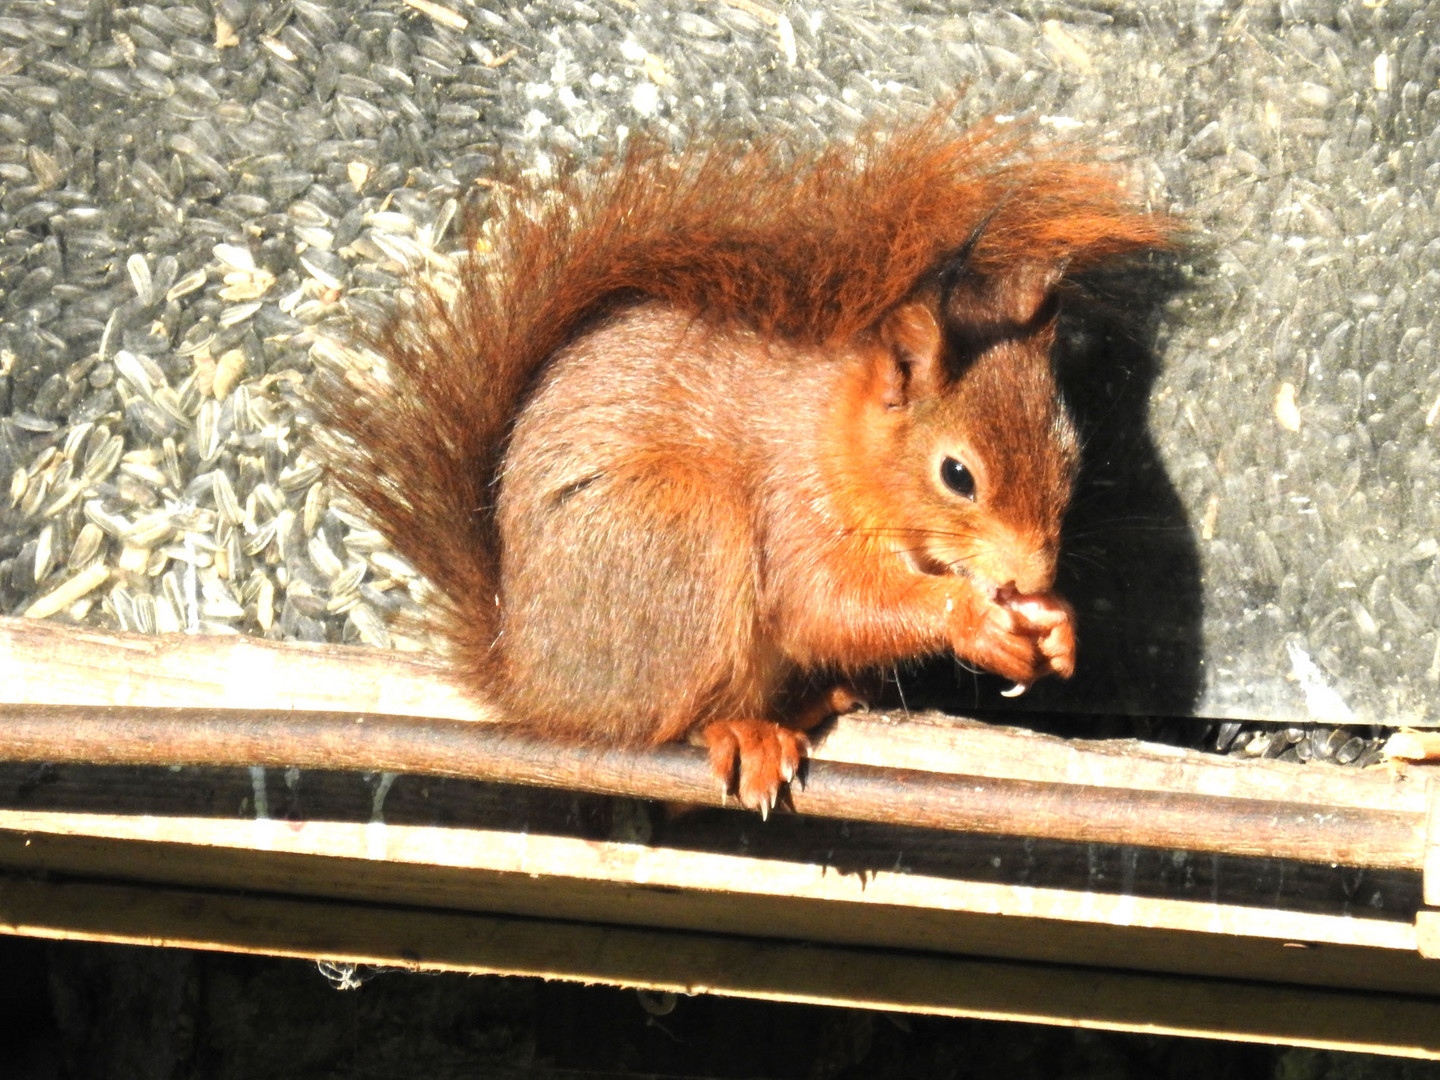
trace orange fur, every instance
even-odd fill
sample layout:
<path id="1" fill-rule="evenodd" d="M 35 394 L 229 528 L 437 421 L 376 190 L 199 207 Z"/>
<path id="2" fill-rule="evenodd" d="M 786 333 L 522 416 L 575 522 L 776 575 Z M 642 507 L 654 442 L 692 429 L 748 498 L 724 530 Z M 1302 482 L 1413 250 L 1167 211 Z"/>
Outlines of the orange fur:
<path id="1" fill-rule="evenodd" d="M 390 365 L 391 387 L 367 394 L 333 385 L 318 405 L 348 443 L 332 468 L 398 550 L 438 587 L 442 624 L 463 674 L 536 728 L 567 738 L 676 738 L 711 721 L 780 720 L 782 688 L 805 674 L 850 670 L 947 646 L 1003 672 L 1068 674 L 1067 656 L 1032 657 L 1061 607 L 1006 605 L 997 588 L 1045 596 L 1074 460 L 1048 366 L 1049 331 L 1025 326 L 1060 276 L 1168 241 L 1173 222 L 1128 210 L 1106 168 L 1030 155 L 1023 137 L 989 124 L 959 134 L 935 118 L 889 135 L 871 134 L 812 153 L 721 143 L 676 154 L 638 138 L 614 161 L 521 190 L 475 233 L 454 304 L 427 291 L 376 338 Z M 910 413 L 927 369 L 936 398 L 995 478 L 986 518 L 940 538 L 943 499 L 906 472 L 905 455 L 928 453 L 933 433 Z M 960 382 L 954 360 L 901 357 L 914 328 L 881 332 L 895 311 L 923 301 L 951 339 L 980 342 L 963 403 L 944 399 Z M 616 677 L 546 673 L 540 652 L 562 624 L 548 607 L 564 600 L 590 663 L 613 667 Z M 699 575 L 689 583 L 647 578 L 646 559 Z M 1025 449 L 1013 463 L 991 445 L 1013 428 Z M 937 294 L 937 273 L 963 251 L 962 277 Z M 665 666 L 637 653 L 668 647 L 698 654 Z M 878 395 L 883 383 L 902 396 L 901 427 Z M 1037 552 L 1027 570 L 999 549 L 1025 544 Z M 602 406 L 617 379 L 637 404 Z M 607 594 L 595 600 L 583 572 L 591 569 Z M 639 700 L 664 686 L 666 702 Z M 560 546 L 532 553 L 516 544 Z"/>

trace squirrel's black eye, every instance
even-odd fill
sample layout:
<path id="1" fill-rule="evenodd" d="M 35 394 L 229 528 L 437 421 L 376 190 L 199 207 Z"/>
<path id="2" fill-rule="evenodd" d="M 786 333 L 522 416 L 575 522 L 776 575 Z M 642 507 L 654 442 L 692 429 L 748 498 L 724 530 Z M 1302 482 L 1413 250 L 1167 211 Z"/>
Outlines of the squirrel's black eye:
<path id="1" fill-rule="evenodd" d="M 976 496 L 976 486 L 973 474 L 963 463 L 951 457 L 945 457 L 942 462 L 940 468 L 941 479 L 950 490 L 968 500 L 974 501 Z"/>

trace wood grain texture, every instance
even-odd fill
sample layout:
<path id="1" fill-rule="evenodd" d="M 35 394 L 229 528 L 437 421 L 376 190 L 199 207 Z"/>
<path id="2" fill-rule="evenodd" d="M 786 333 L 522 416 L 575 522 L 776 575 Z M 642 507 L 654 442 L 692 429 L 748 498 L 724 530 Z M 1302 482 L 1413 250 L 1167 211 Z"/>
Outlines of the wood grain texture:
<path id="1" fill-rule="evenodd" d="M 1411 923 L 1421 902 L 1421 875 L 1408 870 L 1357 870 L 1329 865 L 935 830 L 787 814 L 775 814 L 767 821 L 737 809 L 676 812 L 651 801 L 581 794 L 566 790 L 383 773 L 327 772 L 236 767 L 132 767 L 0 763 L 0 807 L 64 827 L 67 820 L 148 819 L 210 819 L 224 827 L 270 818 L 270 828 L 304 832 L 309 824 L 414 827 L 553 837 L 651 848 L 811 868 L 861 886 L 890 873 L 988 886 L 1064 891 L 1122 905 L 1128 900 L 1169 899 L 1250 910 L 1262 924 L 1273 910 L 1359 917 L 1367 927 L 1373 920 Z"/>
<path id="2" fill-rule="evenodd" d="M 460 721 L 358 714 L 176 709 L 98 709 L 69 706 L 0 706 L 0 760 L 105 764 L 252 765 L 322 769 L 354 768 L 543 786 L 703 805 L 725 805 L 702 749 L 671 744 L 644 750 L 545 742 L 501 727 Z M 1297 802 L 953 774 L 812 760 L 804 771 L 804 786 L 788 793 L 794 809 L 803 814 L 941 829 L 1261 856 L 1366 867 L 1420 869 L 1425 849 L 1425 815 L 1419 812 L 1361 809 L 1317 801 Z"/>
<path id="3" fill-rule="evenodd" d="M 460 697 L 437 659 L 361 648 L 280 644 L 239 637 L 206 638 L 109 633 L 22 619 L 0 619 L 0 702 L 0 754 L 0 759 L 145 764 L 240 764 L 378 770 L 473 778 L 709 805 L 723 802 L 698 751 L 680 745 L 640 751 L 543 743 L 477 720 L 498 720 L 496 711 Z M 1363 772 L 1272 762 L 1240 762 L 1134 744 L 1094 746 L 946 718 L 927 724 L 845 716 L 822 738 L 802 789 L 791 790 L 792 807 L 803 813 L 916 826 L 1385 867 L 1419 868 L 1424 859 L 1424 770 Z"/>
<path id="4" fill-rule="evenodd" d="M 1440 731 L 1401 730 L 1388 738 L 1383 748 L 1384 753 L 1388 758 L 1409 761 L 1432 761 L 1440 759 Z"/>
<path id="5" fill-rule="evenodd" d="M 508 832 L 312 822 L 169 820 L 79 815 L 32 815 L 0 810 L 0 865 L 11 871 L 44 871 L 69 878 L 214 888 L 449 910 L 497 913 L 839 944 L 1007 958 L 1392 992 L 1440 994 L 1440 966 L 1419 959 L 1413 923 L 1390 919 L 1141 896 L 954 880 L 905 871 L 845 874 L 830 866 Z"/>
<path id="6" fill-rule="evenodd" d="M 1223 979 L 1197 979 L 1101 970 L 1082 966 L 991 961 L 905 952 L 823 946 L 531 919 L 377 908 L 366 905 L 85 883 L 55 883 L 0 876 L 0 931 L 45 937 L 211 949 L 398 966 L 413 969 L 539 976 L 688 993 L 706 993 L 950 1016 L 966 1016 L 1383 1053 L 1421 1058 L 1440 1058 L 1440 1000 L 1399 994 L 1373 995 Z"/>
<path id="7" fill-rule="evenodd" d="M 0 761 L 207 765 L 240 777 L 212 800 L 213 777 L 169 799 L 151 789 L 177 774 L 140 769 L 116 806 L 53 782 L 57 770 L 10 765 L 0 815 L 0 864 L 9 873 L 67 875 L 74 885 L 47 912 L 26 906 L 39 895 L 0 888 L 0 923 L 15 932 L 356 958 L 405 958 L 414 963 L 942 1012 L 1154 1029 L 1172 1021 L 1168 1005 L 1085 1003 L 1085 995 L 1016 984 L 993 1000 L 986 991 L 807 981 L 791 970 L 741 971 L 752 938 L 778 949 L 861 950 L 879 965 L 903 963 L 914 949 L 936 962 L 1022 961 L 1134 988 L 1133 978 L 1282 980 L 1293 985 L 1440 998 L 1440 969 L 1417 952 L 1426 923 L 1411 923 L 1427 844 L 1426 768 L 1353 770 L 1218 758 L 1139 743 L 1084 743 L 953 717 L 846 716 L 829 726 L 786 820 L 842 830 L 814 837 L 830 855 L 772 847 L 782 822 L 715 814 L 752 838 L 736 847 L 713 846 L 682 819 L 657 843 L 626 841 L 613 797 L 720 805 L 703 751 L 679 744 L 641 751 L 558 745 L 525 738 L 453 694 L 440 661 L 359 648 L 282 646 L 247 639 L 147 638 L 0 620 Z M 1385 910 L 1351 911 L 1351 895 L 1263 899 L 1148 892 L 1143 882 L 1073 878 L 1049 886 L 1012 878 L 970 879 L 923 846 L 986 835 L 996 844 L 1071 844 L 1073 852 L 1142 844 L 1215 864 L 1214 885 L 1279 865 L 1254 856 L 1307 860 L 1316 875 L 1333 862 L 1368 868 L 1348 887 L 1356 905 L 1385 893 Z M 696 951 L 673 964 L 638 956 L 618 965 L 562 958 L 542 939 L 509 942 L 498 954 L 473 946 L 465 919 L 559 920 L 600 947 L 624 934 L 689 935 Z M 1175 1016 L 1176 1029 L 1257 1038 L 1427 1053 L 1433 1048 L 1319 1014 L 1307 1021 L 1222 1017 Z M 316 936 L 314 912 L 348 919 L 356 904 L 375 921 L 374 937 Z M 295 820 L 272 820 L 258 803 L 268 781 L 243 765 L 271 767 L 271 799 L 293 790 Z M 346 788 L 344 821 L 310 815 L 327 775 Z M 235 889 L 293 898 L 259 918 L 237 913 Z M 216 892 L 197 922 L 169 903 L 173 887 Z M 388 937 L 402 909 L 436 920 L 434 935 Z M 885 845 L 886 858 L 846 849 L 847 828 Z M 120 905 L 105 912 L 71 899 L 104 895 Z M 383 802 L 395 773 L 410 803 Z M 424 796 L 425 785 L 459 785 L 445 801 Z"/>
<path id="8" fill-rule="evenodd" d="M 1306 764 L 1268 759 L 1237 758 L 1128 739 L 1092 740 L 1063 738 L 995 722 L 937 714 L 858 713 L 839 717 L 824 733 L 813 754 L 818 758 L 862 764 L 1091 785 L 1299 802 L 1317 801 L 1350 807 L 1419 812 L 1426 807 L 1425 781 L 1436 768 L 1398 763 L 1389 767 L 1347 768 L 1316 761 Z"/>
<path id="9" fill-rule="evenodd" d="M 204 637 L 111 632 L 26 619 L 0 618 L 0 704 L 111 705 L 166 708 L 337 711 L 492 721 L 500 718 L 494 707 L 465 698 L 449 683 L 450 671 L 440 658 L 360 647 L 278 643 L 242 636 Z M 1128 740 L 1080 742 L 978 720 L 932 715 L 861 714 L 837 718 L 814 748 L 815 759 L 983 776 L 1279 800 L 1416 812 L 1425 808 L 1423 769 L 1348 769 L 1265 760 L 1239 760 Z"/>
<path id="10" fill-rule="evenodd" d="M 1418 952 L 1421 956 L 1431 961 L 1440 960 L 1440 912 L 1427 910 L 1423 910 L 1417 913 L 1416 924 Z"/>
<path id="11" fill-rule="evenodd" d="M 1423 903 L 1433 908 L 1440 907 L 1440 776 L 1432 776 L 1426 788 L 1428 801 L 1426 811 L 1426 842 L 1422 870 Z"/>
<path id="12" fill-rule="evenodd" d="M 465 696 L 451 684 L 448 667 L 439 659 L 419 654 L 355 647 L 272 641 L 246 636 L 148 635 L 108 631 L 31 619 L 0 618 L 0 702 L 153 707 L 194 707 L 290 710 L 347 710 L 492 721 L 495 714 Z"/>

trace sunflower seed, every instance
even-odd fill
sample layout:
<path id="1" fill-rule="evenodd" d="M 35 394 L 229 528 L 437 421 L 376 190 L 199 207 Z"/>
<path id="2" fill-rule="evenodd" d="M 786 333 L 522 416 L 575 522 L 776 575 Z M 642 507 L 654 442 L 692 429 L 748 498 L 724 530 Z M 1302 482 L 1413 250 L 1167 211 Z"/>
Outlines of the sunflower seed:
<path id="1" fill-rule="evenodd" d="M 83 504 L 83 514 L 86 520 L 94 524 L 108 536 L 115 539 L 122 539 L 128 531 L 130 526 L 124 519 L 106 512 L 99 499 L 93 499 Z"/>
<path id="2" fill-rule="evenodd" d="M 294 537 L 293 533 L 296 516 L 294 511 L 287 509 L 278 514 L 275 520 L 276 531 L 275 536 L 275 547 L 277 560 L 283 567 L 295 553 L 298 538 Z"/>
<path id="3" fill-rule="evenodd" d="M 66 435 L 61 452 L 62 456 L 73 460 L 81 451 L 81 444 L 85 442 L 95 427 L 94 422 L 83 422 L 73 426 Z"/>
<path id="4" fill-rule="evenodd" d="M 274 542 L 279 528 L 278 520 L 273 519 L 258 526 L 244 541 L 241 549 L 243 553 L 252 557 L 258 557 Z"/>
<path id="5" fill-rule="evenodd" d="M 353 552 L 361 554 L 368 554 L 388 550 L 388 543 L 380 532 L 370 529 L 350 530 L 342 542 L 347 550 Z"/>
<path id="6" fill-rule="evenodd" d="M 324 482 L 317 482 L 311 486 L 306 495 L 303 508 L 302 528 L 306 537 L 313 536 L 320 520 L 328 508 L 328 490 Z"/>
<path id="7" fill-rule="evenodd" d="M 221 521 L 233 526 L 240 525 L 244 517 L 228 476 L 221 470 L 216 470 L 209 474 L 213 477 L 212 491 L 217 512 Z"/>
<path id="8" fill-rule="evenodd" d="M 66 565 L 69 570 L 75 571 L 84 567 L 99 554 L 104 537 L 103 531 L 92 522 L 87 522 L 80 530 L 71 549 Z"/>
<path id="9" fill-rule="evenodd" d="M 114 356 L 115 369 L 131 388 L 147 400 L 153 397 L 154 385 L 145 365 L 134 354 L 121 349 Z"/>
<path id="10" fill-rule="evenodd" d="M 153 301 L 153 281 L 149 265 L 143 256 L 136 254 L 127 259 L 126 266 L 132 285 L 141 306 L 148 307 Z"/>
<path id="11" fill-rule="evenodd" d="M 239 304 L 223 310 L 218 321 L 222 328 L 234 326 L 252 317 L 261 308 L 261 303 L 257 301 Z"/>
<path id="12" fill-rule="evenodd" d="M 326 260 L 319 257 L 325 253 L 321 251 L 315 251 L 301 256 L 299 261 L 309 274 L 325 288 L 336 290 L 343 288 L 343 282 L 335 271 L 338 260 Z"/>
<path id="13" fill-rule="evenodd" d="M 203 287 L 207 280 L 207 272 L 202 268 L 197 268 L 186 273 L 165 293 L 166 302 L 174 303 Z"/>
<path id="14" fill-rule="evenodd" d="M 216 244 L 212 250 L 217 259 L 231 270 L 246 273 L 253 273 L 258 269 L 252 253 L 249 248 L 226 243 Z"/>
<path id="15" fill-rule="evenodd" d="M 32 476 L 31 481 L 27 486 L 20 500 L 19 509 L 21 516 L 27 518 L 35 516 L 39 511 L 41 504 L 49 494 L 50 484 L 48 476 L 42 475 L 36 477 Z"/>
<path id="16" fill-rule="evenodd" d="M 46 419 L 27 413 L 15 413 L 9 418 L 11 423 L 21 430 L 44 434 L 48 434 L 57 430 L 59 426 L 55 421 Z"/>
<path id="17" fill-rule="evenodd" d="M 155 633 L 176 633 L 184 629 L 178 612 L 167 595 L 153 597 Z"/>
<path id="18" fill-rule="evenodd" d="M 47 618 L 61 611 L 103 584 L 110 576 L 110 569 L 102 564 L 96 564 L 80 571 L 55 588 L 32 602 L 23 613 L 26 618 Z"/>
<path id="19" fill-rule="evenodd" d="M 298 462 L 281 470 L 278 480 L 281 491 L 287 493 L 293 493 L 314 484 L 323 474 L 323 468 L 318 464 L 302 457 Z"/>
<path id="20" fill-rule="evenodd" d="M 311 562 L 325 579 L 332 579 L 339 575 L 344 566 L 326 542 L 322 532 L 317 532 L 311 538 L 307 546 L 307 551 Z"/>
<path id="21" fill-rule="evenodd" d="M 188 428 L 191 423 L 191 417 L 183 405 L 179 394 L 167 386 L 156 390 L 154 397 L 154 404 L 181 428 Z"/>
<path id="22" fill-rule="evenodd" d="M 38 584 L 43 582 L 54 566 L 54 524 L 44 527 L 39 534 L 35 551 L 33 580 Z"/>
<path id="23" fill-rule="evenodd" d="M 346 567 L 331 580 L 330 587 L 333 594 L 338 595 L 358 592 L 360 583 L 369 569 L 367 564 L 362 561 L 357 560 Z"/>
<path id="24" fill-rule="evenodd" d="M 221 299 L 229 301 L 253 301 L 265 295 L 277 283 L 274 275 L 264 270 L 234 271 L 224 275 L 225 285 L 218 294 Z M 232 321 L 238 322 L 246 316 L 235 316 Z M 222 325 L 226 325 L 224 316 L 222 316 Z"/>
<path id="25" fill-rule="evenodd" d="M 222 447 L 222 438 L 220 430 L 220 404 L 213 399 L 207 399 L 202 402 L 197 415 L 195 431 L 197 453 L 202 463 L 209 464 L 217 457 Z"/>
<path id="26" fill-rule="evenodd" d="M 129 590 L 122 585 L 117 585 L 110 592 L 105 601 L 105 605 L 112 614 L 121 631 L 131 631 L 136 629 L 136 621 L 134 616 L 132 595 Z"/>
<path id="27" fill-rule="evenodd" d="M 82 479 L 67 479 L 57 485 L 53 492 L 51 500 L 45 505 L 41 517 L 54 517 L 74 502 L 86 489 L 87 485 Z"/>
<path id="28" fill-rule="evenodd" d="M 147 550 L 174 535 L 175 530 L 170 511 L 162 510 L 141 517 L 128 527 L 121 537 L 127 545 Z"/>
<path id="29" fill-rule="evenodd" d="M 119 435 L 108 436 L 100 445 L 93 445 L 84 462 L 81 477 L 88 487 L 109 477 L 119 463 L 124 452 L 124 437 Z"/>
<path id="30" fill-rule="evenodd" d="M 369 562 L 387 576 L 398 581 L 407 582 L 415 580 L 418 575 L 412 566 L 401 557 L 390 551 L 377 551 L 368 555 Z"/>
<path id="31" fill-rule="evenodd" d="M 157 615 L 155 599 L 147 592 L 137 592 L 133 598 L 133 607 L 134 629 L 141 633 L 148 634 L 153 634 L 157 632 Z"/>

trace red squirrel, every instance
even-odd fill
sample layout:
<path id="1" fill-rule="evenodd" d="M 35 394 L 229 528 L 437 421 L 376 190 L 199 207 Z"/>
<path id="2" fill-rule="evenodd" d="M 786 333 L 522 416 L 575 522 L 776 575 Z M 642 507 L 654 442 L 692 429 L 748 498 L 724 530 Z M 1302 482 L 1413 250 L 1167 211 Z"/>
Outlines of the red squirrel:
<path id="1" fill-rule="evenodd" d="M 946 650 L 1023 688 L 1049 673 L 1068 678 L 1075 665 L 1074 613 L 1053 590 L 1061 527 L 1077 466 L 1077 436 L 1061 400 L 1050 358 L 1060 286 L 1068 274 L 1168 242 L 1171 221 L 1129 208 L 1107 168 L 1040 156 L 998 123 L 958 132 L 937 118 L 808 153 L 724 142 L 678 154 L 640 138 L 603 166 L 517 187 L 471 237 L 454 297 L 428 287 L 374 339 L 389 365 L 389 386 L 330 386 L 319 411 L 345 437 L 332 469 L 392 543 L 437 587 L 440 623 L 464 681 L 526 728 L 551 738 L 642 745 L 689 738 L 707 746 L 718 781 L 745 806 L 768 812 L 808 751 L 805 730 L 846 702 L 848 680 L 869 669 Z"/>

